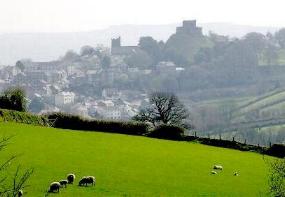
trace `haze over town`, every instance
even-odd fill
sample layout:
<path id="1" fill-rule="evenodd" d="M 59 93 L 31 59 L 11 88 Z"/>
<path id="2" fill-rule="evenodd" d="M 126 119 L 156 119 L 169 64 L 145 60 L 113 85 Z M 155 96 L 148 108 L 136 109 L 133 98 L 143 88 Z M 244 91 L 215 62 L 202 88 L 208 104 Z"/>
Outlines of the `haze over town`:
<path id="1" fill-rule="evenodd" d="M 279 196 L 285 196 L 285 23 L 284 0 L 143 0 L 0 0 L 0 196 L 47 196 L 52 193 L 62 196 Z"/>
<path id="2" fill-rule="evenodd" d="M 221 0 L 214 1 L 206 0 L 202 0 L 198 1 L 190 0 L 164 1 L 160 0 L 156 1 L 147 0 L 143 1 L 141 0 L 137 1 L 127 0 L 118 1 L 108 0 L 103 1 L 83 0 L 27 0 L 23 1 L 19 0 L 8 0 L 10 1 L 1 0 L 0 15 L 0 32 L 4 33 L 27 32 L 69 32 L 88 31 L 105 28 L 113 25 L 132 24 L 146 25 L 169 24 L 175 23 L 187 19 L 196 19 L 201 23 L 227 22 L 245 25 L 262 26 L 285 26 L 284 17 L 282 17 L 284 3 L 282 0 L 264 1 L 253 0 L 251 1 L 241 0 L 237 2 L 233 1 Z"/>

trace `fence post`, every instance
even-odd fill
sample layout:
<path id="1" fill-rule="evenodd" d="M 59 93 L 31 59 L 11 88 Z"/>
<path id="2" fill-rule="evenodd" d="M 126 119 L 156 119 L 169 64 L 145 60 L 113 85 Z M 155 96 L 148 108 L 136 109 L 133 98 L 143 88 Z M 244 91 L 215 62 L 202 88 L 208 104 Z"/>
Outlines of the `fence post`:
<path id="1" fill-rule="evenodd" d="M 245 146 L 247 142 L 246 143 L 246 138 L 244 141 Z"/>
<path id="2" fill-rule="evenodd" d="M 235 142 L 235 137 L 234 138 L 233 136 L 232 141 Z"/>
<path id="3" fill-rule="evenodd" d="M 219 139 L 222 140 L 221 134 L 219 134 Z"/>
<path id="4" fill-rule="evenodd" d="M 195 130 L 194 135 L 196 139 L 197 135 L 196 131 Z"/>
<path id="5" fill-rule="evenodd" d="M 271 140 L 269 143 L 269 146 L 271 149 L 272 145 Z"/>

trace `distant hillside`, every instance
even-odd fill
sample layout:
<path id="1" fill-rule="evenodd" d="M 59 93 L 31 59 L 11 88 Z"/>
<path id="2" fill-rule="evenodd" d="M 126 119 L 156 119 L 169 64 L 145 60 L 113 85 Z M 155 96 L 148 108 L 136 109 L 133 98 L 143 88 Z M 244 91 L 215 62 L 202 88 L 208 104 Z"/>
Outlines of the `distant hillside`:
<path id="1" fill-rule="evenodd" d="M 151 36 L 158 40 L 162 40 L 166 41 L 175 31 L 176 26 L 181 24 L 170 24 L 168 25 L 128 25 L 112 26 L 106 29 L 87 32 L 67 33 L 30 33 L 8 34 L 4 34 L 0 35 L 0 64 L 14 64 L 17 60 L 25 58 L 30 58 L 37 61 L 47 61 L 56 59 L 70 49 L 77 50 L 82 46 L 87 45 L 95 46 L 98 44 L 102 44 L 106 46 L 110 46 L 110 39 L 114 37 L 121 36 L 123 45 L 136 45 L 140 36 Z M 209 23 L 205 24 L 197 24 L 203 28 L 203 33 L 205 34 L 211 31 L 216 33 L 233 37 L 240 37 L 249 32 L 254 32 L 252 31 L 263 33 L 276 31 L 278 27 L 261 27 L 237 25 L 228 23 Z"/>
<path id="2" fill-rule="evenodd" d="M 232 112 L 234 122 L 246 121 L 248 118 L 246 117 L 250 117 L 254 119 L 268 119 L 273 118 L 277 115 L 280 119 L 280 116 L 284 117 L 283 110 L 284 112 L 285 106 L 285 91 L 282 89 L 267 93 L 259 97 L 252 99 L 251 99 L 246 103 L 240 106 L 235 110 Z"/>
<path id="3" fill-rule="evenodd" d="M 264 34 L 268 33 L 269 32 L 273 33 L 279 30 L 282 27 L 273 27 L 267 26 L 269 27 L 263 26 L 254 26 L 244 25 L 240 25 L 229 23 L 204 23 L 206 24 L 202 24 L 199 26 L 203 27 L 203 32 L 206 33 L 210 31 L 212 31 L 215 33 L 222 35 L 226 35 L 232 37 L 241 37 L 250 32 L 258 32 Z"/>

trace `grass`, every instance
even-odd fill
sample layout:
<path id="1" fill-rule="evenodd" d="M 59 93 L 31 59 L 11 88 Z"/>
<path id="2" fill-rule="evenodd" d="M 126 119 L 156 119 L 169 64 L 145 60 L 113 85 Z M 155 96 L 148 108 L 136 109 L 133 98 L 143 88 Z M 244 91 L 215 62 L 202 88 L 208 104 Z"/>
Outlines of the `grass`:
<path id="1" fill-rule="evenodd" d="M 10 144 L 1 154 L 0 161 L 13 153 L 22 153 L 13 166 L 20 164 L 24 167 L 34 167 L 35 171 L 29 182 L 31 186 L 26 189 L 28 196 L 43 196 L 48 187 L 50 182 L 64 179 L 67 173 L 74 172 L 77 176 L 76 183 L 61 190 L 59 196 L 160 196 L 265 196 L 267 189 L 267 168 L 262 156 L 258 154 L 208 146 L 186 142 L 179 142 L 154 139 L 143 137 L 95 132 L 84 132 L 64 130 L 42 127 L 13 123 L 0 123 L 0 136 L 15 135 Z M 96 187 L 77 187 L 78 178 L 85 175 L 96 175 L 97 183 Z M 223 164 L 224 170 L 216 175 L 210 175 L 213 164 Z M 239 172 L 240 176 L 232 176 L 235 171 Z"/>

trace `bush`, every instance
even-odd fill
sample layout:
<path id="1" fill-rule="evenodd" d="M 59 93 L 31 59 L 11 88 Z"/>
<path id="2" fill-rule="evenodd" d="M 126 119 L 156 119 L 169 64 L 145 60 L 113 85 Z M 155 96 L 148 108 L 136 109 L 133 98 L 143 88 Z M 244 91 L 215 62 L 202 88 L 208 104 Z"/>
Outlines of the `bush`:
<path id="1" fill-rule="evenodd" d="M 21 123 L 37 125 L 42 126 L 48 126 L 49 124 L 48 120 L 44 117 L 43 116 L 39 116 L 24 112 L 13 111 L 13 110 L 0 109 L 0 121 L 9 121 Z"/>
<path id="2" fill-rule="evenodd" d="M 0 95 L 0 108 L 5 109 L 14 110 L 24 112 L 26 111 L 26 104 L 25 91 L 20 88 L 10 88 L 6 90 Z"/>
<path id="3" fill-rule="evenodd" d="M 269 155 L 275 156 L 277 157 L 284 158 L 285 156 L 285 145 L 283 144 L 273 144 L 275 145 L 271 145 L 273 146 L 269 148 L 266 153 Z"/>
<path id="4" fill-rule="evenodd" d="M 264 153 L 265 148 L 263 147 L 252 145 L 242 143 L 234 141 L 217 139 L 203 138 L 192 138 L 186 137 L 185 139 L 188 141 L 195 140 L 202 144 L 219 147 L 229 148 L 231 149 L 235 149 L 243 151 L 253 151 L 261 153 Z M 188 140 L 189 139 L 191 140 Z"/>
<path id="5" fill-rule="evenodd" d="M 150 132 L 148 136 L 156 138 L 164 139 L 177 140 L 181 140 L 183 139 L 184 129 L 180 127 L 172 125 L 159 125 L 161 126 L 157 126 L 152 132 Z"/>
<path id="6" fill-rule="evenodd" d="M 50 121 L 53 127 L 65 129 L 79 130 L 94 131 L 98 131 L 116 133 L 135 135 L 143 135 L 147 134 L 148 130 L 148 125 L 143 123 L 136 122 L 110 121 L 99 120 L 89 119 L 84 119 L 79 116 L 72 115 L 61 113 L 54 113 L 50 114 L 45 115 Z"/>

